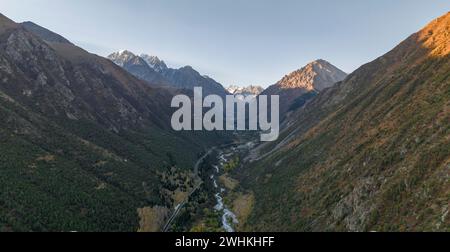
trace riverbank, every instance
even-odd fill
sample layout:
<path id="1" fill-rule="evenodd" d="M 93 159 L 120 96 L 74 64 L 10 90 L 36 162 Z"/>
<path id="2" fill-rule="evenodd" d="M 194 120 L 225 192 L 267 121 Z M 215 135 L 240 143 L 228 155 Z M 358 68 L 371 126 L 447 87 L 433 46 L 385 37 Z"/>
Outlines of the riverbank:
<path id="1" fill-rule="evenodd" d="M 232 174 L 234 170 L 243 165 L 241 161 L 246 154 L 254 147 L 255 143 L 250 142 L 232 144 L 218 148 L 212 149 L 199 160 L 195 170 L 202 182 L 190 196 L 188 200 L 178 207 L 172 216 L 169 224 L 166 229 L 168 231 L 177 231 L 184 232 L 188 231 L 199 232 L 230 232 L 241 231 L 244 223 L 251 210 L 254 199 L 252 195 L 241 191 L 238 180 L 232 178 Z"/>

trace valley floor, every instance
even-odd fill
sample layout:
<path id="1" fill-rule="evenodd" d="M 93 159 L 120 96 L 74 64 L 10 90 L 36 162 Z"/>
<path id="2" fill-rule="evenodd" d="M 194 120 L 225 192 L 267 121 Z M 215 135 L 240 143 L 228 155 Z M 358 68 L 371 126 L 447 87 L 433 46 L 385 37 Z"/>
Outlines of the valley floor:
<path id="1" fill-rule="evenodd" d="M 252 194 L 244 194 L 239 186 L 239 181 L 233 178 L 231 174 L 237 167 L 242 165 L 241 159 L 248 154 L 249 150 L 255 146 L 253 141 L 246 142 L 236 143 L 212 149 L 200 158 L 195 168 L 198 169 L 198 174 L 202 181 L 192 192 L 183 204 L 178 205 L 168 222 L 163 229 L 165 231 L 182 231 L 205 232 L 215 231 L 220 232 L 229 232 L 242 231 L 246 219 L 250 213 L 254 199 Z"/>

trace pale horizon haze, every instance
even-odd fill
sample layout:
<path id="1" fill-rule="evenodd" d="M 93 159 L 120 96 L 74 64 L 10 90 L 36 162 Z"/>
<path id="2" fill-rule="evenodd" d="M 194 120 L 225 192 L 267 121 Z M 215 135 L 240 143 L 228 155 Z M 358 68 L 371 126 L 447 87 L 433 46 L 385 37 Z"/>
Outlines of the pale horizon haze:
<path id="1" fill-rule="evenodd" d="M 75 1 L 59 0 L 0 0 L 1 4 L 0 12 L 17 22 L 32 21 L 61 35 L 90 52 L 105 56 L 113 52 L 126 49 L 138 54 L 144 53 L 157 56 L 170 66 L 176 68 L 189 64 L 204 75 L 210 76 L 225 86 L 234 85 L 259 85 L 266 87 L 273 84 L 287 74 L 316 59 L 324 59 L 348 73 L 384 54 L 410 35 L 423 27 L 429 22 L 450 10 L 450 1 L 401 0 L 393 1 L 384 0 L 372 1 L 342 0 L 343 1 L 321 0 L 316 1 L 274 0 L 140 0 L 130 1 L 108 0 L 79 0 Z"/>

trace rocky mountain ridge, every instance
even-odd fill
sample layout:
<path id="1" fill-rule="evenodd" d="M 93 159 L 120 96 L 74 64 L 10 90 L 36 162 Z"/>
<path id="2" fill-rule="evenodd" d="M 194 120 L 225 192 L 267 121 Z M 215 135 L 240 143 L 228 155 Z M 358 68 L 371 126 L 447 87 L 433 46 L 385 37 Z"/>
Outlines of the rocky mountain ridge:
<path id="1" fill-rule="evenodd" d="M 151 56 L 144 54 L 138 56 L 126 50 L 124 51 L 116 52 L 107 57 L 119 65 L 124 65 L 124 62 L 128 62 L 124 68 L 133 74 L 139 77 L 144 75 L 140 69 L 141 69 L 144 64 L 146 69 L 150 68 L 155 73 L 165 79 L 164 83 L 168 86 L 182 90 L 187 90 L 192 91 L 194 87 L 202 87 L 204 95 L 215 94 L 223 97 L 227 95 L 228 93 L 222 85 L 208 76 L 202 75 L 190 66 L 182 67 L 178 69 L 168 68 L 166 64 L 156 56 Z"/>
<path id="2" fill-rule="evenodd" d="M 342 71 L 325 60 L 320 59 L 310 63 L 303 67 L 285 76 L 279 81 L 262 92 L 263 95 L 280 95 L 280 114 L 284 115 L 288 112 L 296 109 L 304 105 L 306 101 L 313 97 L 318 93 L 340 81 L 346 78 L 347 74 Z"/>

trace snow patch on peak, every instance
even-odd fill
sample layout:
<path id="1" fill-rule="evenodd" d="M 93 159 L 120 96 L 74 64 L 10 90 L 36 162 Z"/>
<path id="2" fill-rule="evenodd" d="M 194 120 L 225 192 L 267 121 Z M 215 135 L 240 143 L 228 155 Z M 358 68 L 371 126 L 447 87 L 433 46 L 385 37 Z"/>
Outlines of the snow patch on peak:
<path id="1" fill-rule="evenodd" d="M 126 63 L 136 59 L 138 58 L 135 54 L 128 50 L 120 50 L 120 51 L 113 53 L 108 56 L 108 58 L 116 64 L 123 67 Z"/>
<path id="2" fill-rule="evenodd" d="M 159 59 L 157 56 L 154 56 L 145 54 L 141 54 L 140 57 L 146 61 L 148 65 L 156 71 L 161 73 L 162 72 L 166 71 L 168 68 L 164 61 Z"/>
<path id="3" fill-rule="evenodd" d="M 248 96 L 253 95 L 251 96 L 256 96 L 263 92 L 264 89 L 260 86 L 251 85 L 246 87 L 243 87 L 235 85 L 232 85 L 227 88 L 227 90 L 228 92 L 234 95 L 239 95 Z"/>

